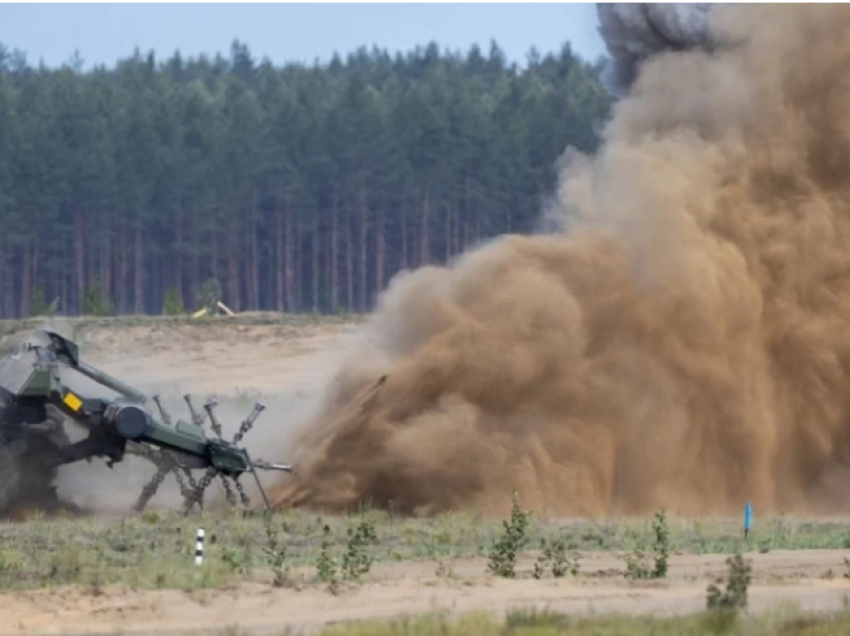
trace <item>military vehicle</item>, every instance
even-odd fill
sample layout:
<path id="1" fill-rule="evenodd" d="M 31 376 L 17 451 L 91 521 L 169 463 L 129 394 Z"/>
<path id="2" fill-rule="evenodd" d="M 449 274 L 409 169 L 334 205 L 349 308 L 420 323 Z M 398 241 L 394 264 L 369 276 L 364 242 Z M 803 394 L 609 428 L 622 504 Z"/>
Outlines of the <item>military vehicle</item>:
<path id="1" fill-rule="evenodd" d="M 168 474 L 174 474 L 184 498 L 184 509 L 187 513 L 195 506 L 203 507 L 204 492 L 216 477 L 220 478 L 230 503 L 237 503 L 230 481 L 234 482 L 243 506 L 250 507 L 250 501 L 239 479 L 245 473 L 251 473 L 268 509 L 268 501 L 257 470 L 293 471 L 290 465 L 252 459 L 247 450 L 238 446 L 265 406 L 257 402 L 231 442 L 225 440 L 214 411 L 215 401 L 210 399 L 204 406 L 205 416 L 196 411 L 189 395 L 184 396 L 193 421 L 172 421 L 156 395 L 151 397 L 81 360 L 77 344 L 54 331 L 40 330 L 32 338 L 0 359 L 0 518 L 22 508 L 51 509 L 65 507 L 57 496 L 55 480 L 60 466 L 103 457 L 110 468 L 124 460 L 126 453 L 143 457 L 157 466 L 155 474 L 139 495 L 134 510 L 142 511 Z M 70 388 L 68 373 L 79 374 L 116 393 L 114 398 L 90 397 Z M 72 443 L 65 425 L 67 419 L 80 426 L 85 437 Z M 208 418 L 216 437 L 207 436 L 203 425 Z M 205 471 L 199 481 L 194 478 L 192 470 Z M 149 401 L 156 403 L 158 416 L 150 408 Z"/>

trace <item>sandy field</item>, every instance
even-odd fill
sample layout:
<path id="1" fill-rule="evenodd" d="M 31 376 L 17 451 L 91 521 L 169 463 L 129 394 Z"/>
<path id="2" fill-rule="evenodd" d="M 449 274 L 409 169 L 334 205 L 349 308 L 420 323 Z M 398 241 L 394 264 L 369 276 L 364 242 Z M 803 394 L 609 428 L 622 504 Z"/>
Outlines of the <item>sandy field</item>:
<path id="1" fill-rule="evenodd" d="M 455 561 L 448 575 L 437 575 L 440 564 L 432 561 L 378 566 L 363 585 L 333 594 L 319 586 L 283 589 L 261 584 L 222 591 L 158 591 L 136 592 L 111 588 L 96 596 L 73 588 L 57 592 L 21 592 L 0 594 L 0 631 L 1 635 L 176 634 L 205 631 L 215 632 L 227 627 L 237 627 L 245 632 L 262 633 L 292 631 L 307 633 L 341 621 L 398 617 L 437 610 L 458 612 L 489 611 L 502 614 L 509 610 L 538 608 L 583 615 L 597 613 L 663 614 L 688 613 L 705 609 L 705 586 L 724 571 L 723 557 L 682 556 L 671 558 L 671 572 L 664 582 L 626 583 L 618 571 L 622 564 L 608 555 L 586 555 L 581 559 L 582 573 L 578 579 L 510 580 L 481 577 L 485 562 L 475 559 Z M 748 554 L 756 572 L 750 591 L 750 610 L 756 613 L 787 604 L 804 611 L 841 610 L 850 592 L 850 583 L 840 575 L 843 552 L 823 550 Z"/>
<path id="2" fill-rule="evenodd" d="M 258 584 L 220 591 L 133 591 L 109 586 L 97 592 L 68 586 L 57 591 L 7 591 L 0 594 L 0 635 L 167 634 L 220 630 L 227 625 L 258 633 L 290 629 L 307 632 L 344 620 L 400 616 L 440 609 L 458 612 L 481 610 L 498 612 L 531 606 L 574 613 L 610 612 L 690 612 L 705 608 L 705 587 L 726 571 L 724 556 L 673 555 L 669 577 L 661 582 L 630 583 L 622 576 L 623 561 L 610 554 L 581 554 L 581 576 L 557 580 L 503 580 L 485 576 L 486 564 L 480 557 L 440 562 L 433 560 L 377 565 L 361 585 L 332 592 L 315 582 L 284 589 Z M 87 329 L 80 340 L 87 359 L 126 380 L 175 395 L 181 392 L 231 394 L 243 391 L 267 395 L 301 393 L 309 396 L 319 390 L 343 355 L 352 324 L 264 324 L 232 320 L 204 324 L 135 324 Z M 749 603 L 753 612 L 773 608 L 778 603 L 794 602 L 803 610 L 842 609 L 850 589 L 850 580 L 843 577 L 846 551 L 802 550 L 746 554 L 755 568 Z M 520 571 L 531 572 L 531 560 L 520 563 Z"/>
<path id="3" fill-rule="evenodd" d="M 81 346 L 90 361 L 112 374 L 131 383 L 143 385 L 146 389 L 172 393 L 193 393 L 200 398 L 211 393 L 227 395 L 237 393 L 283 394 L 300 391 L 314 391 L 325 383 L 345 353 L 346 337 L 356 331 L 356 324 L 347 321 L 329 322 L 307 320 L 300 324 L 254 322 L 241 317 L 230 321 L 223 319 L 205 325 L 195 325 L 188 322 L 132 325 L 101 329 L 92 329 L 85 334 Z"/>

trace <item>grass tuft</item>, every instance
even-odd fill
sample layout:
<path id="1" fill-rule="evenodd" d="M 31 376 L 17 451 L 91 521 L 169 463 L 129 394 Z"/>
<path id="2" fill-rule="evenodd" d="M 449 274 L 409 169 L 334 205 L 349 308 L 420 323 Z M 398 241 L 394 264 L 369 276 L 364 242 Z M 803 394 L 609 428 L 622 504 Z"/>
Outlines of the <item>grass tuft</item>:
<path id="1" fill-rule="evenodd" d="M 774 614 L 722 623 L 715 614 L 703 613 L 685 617 L 667 617 L 661 618 L 606 616 L 586 617 L 573 617 L 546 610 L 524 609 L 507 612 L 505 620 L 499 620 L 491 615 L 480 613 L 451 617 L 444 613 L 434 613 L 414 618 L 338 625 L 320 632 L 319 636 L 593 636 L 835 636 L 850 633 L 850 612 L 832 615 Z"/>

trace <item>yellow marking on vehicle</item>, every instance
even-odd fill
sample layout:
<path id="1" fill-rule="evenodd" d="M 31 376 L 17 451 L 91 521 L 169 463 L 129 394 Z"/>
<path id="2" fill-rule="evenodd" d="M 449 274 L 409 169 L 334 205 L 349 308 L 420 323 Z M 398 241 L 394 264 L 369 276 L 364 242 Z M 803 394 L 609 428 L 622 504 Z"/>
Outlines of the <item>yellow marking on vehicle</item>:
<path id="1" fill-rule="evenodd" d="M 70 392 L 68 392 L 63 399 L 64 403 L 74 411 L 78 411 L 82 405 L 82 402 L 77 396 Z"/>

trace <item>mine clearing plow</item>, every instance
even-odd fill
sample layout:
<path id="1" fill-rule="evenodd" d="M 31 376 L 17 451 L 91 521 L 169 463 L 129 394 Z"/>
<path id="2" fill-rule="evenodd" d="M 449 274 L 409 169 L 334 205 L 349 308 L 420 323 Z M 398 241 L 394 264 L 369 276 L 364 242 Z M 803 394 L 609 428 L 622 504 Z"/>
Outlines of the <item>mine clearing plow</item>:
<path id="1" fill-rule="evenodd" d="M 265 407 L 257 402 L 231 441 L 224 440 L 221 425 L 215 414 L 216 401 L 211 400 L 204 404 L 204 413 L 196 411 L 189 395 L 183 396 L 191 415 L 191 422 L 178 419 L 175 423 L 164 409 L 158 396 L 150 397 L 80 359 L 78 345 L 54 331 L 38 331 L 35 338 L 0 359 L 0 518 L 24 508 L 52 509 L 61 507 L 55 483 L 59 466 L 102 457 L 110 468 L 124 460 L 125 453 L 149 460 L 157 468 L 154 476 L 143 488 L 133 509 L 142 511 L 168 476 L 173 474 L 183 496 L 183 511 L 188 514 L 195 506 L 203 508 L 205 491 L 217 476 L 222 482 L 228 503 L 238 505 L 234 488 L 238 492 L 241 505 L 250 510 L 251 502 L 240 480 L 243 473 L 251 473 L 268 510 L 269 502 L 258 474 L 258 470 L 292 472 L 292 466 L 255 459 L 239 445 Z M 63 374 L 76 372 L 117 393 L 117 398 L 86 397 L 68 387 Z M 89 433 L 82 440 L 72 443 L 64 427 L 66 417 Z M 216 437 L 208 436 L 203 428 L 207 419 Z M 204 471 L 200 479 L 195 479 L 192 471 Z M 158 416 L 151 409 L 149 401 L 155 402 Z"/>

